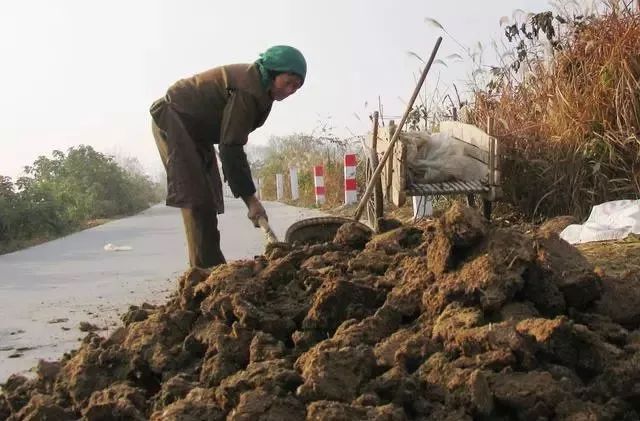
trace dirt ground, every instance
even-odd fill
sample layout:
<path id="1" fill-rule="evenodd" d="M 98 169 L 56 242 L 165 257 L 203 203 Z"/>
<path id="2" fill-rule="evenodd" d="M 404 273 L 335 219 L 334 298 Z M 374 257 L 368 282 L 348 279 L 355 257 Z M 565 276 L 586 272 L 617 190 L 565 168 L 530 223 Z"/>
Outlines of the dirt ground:
<path id="1" fill-rule="evenodd" d="M 123 318 L 123 326 L 106 339 L 90 332 L 78 349 L 57 362 L 40 363 L 36 380 L 12 375 L 0 398 L 0 418 L 14 420 L 56 419 L 249 420 L 519 420 L 542 419 L 577 420 L 638 420 L 640 409 L 640 273 L 591 263 L 588 250 L 579 251 L 557 237 L 558 224 L 524 230 L 487 224 L 477 212 L 456 204 L 436 219 L 404 226 L 370 237 L 347 223 L 329 244 L 271 247 L 263 256 L 218 267 L 214 271 L 192 270 L 178 280 L 178 292 L 166 305 L 133 307 Z"/>

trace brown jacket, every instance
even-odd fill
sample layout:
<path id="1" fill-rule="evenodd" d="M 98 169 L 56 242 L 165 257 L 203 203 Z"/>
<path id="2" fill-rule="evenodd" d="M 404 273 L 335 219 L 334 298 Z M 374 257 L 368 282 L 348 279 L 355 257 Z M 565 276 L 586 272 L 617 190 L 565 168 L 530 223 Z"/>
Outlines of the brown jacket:
<path id="1" fill-rule="evenodd" d="M 215 68 L 179 81 L 170 87 L 165 97 L 151 106 L 151 113 L 157 126 L 166 133 L 169 158 L 166 163 L 168 182 L 167 205 L 181 207 L 207 206 L 213 200 L 214 207 L 220 212 L 223 208 L 221 190 L 220 181 L 213 146 L 218 143 L 223 172 L 235 197 L 253 195 L 255 191 L 248 162 L 243 147 L 247 142 L 249 133 L 264 123 L 271 109 L 272 100 L 261 83 L 259 71 L 254 64 L 235 64 Z M 202 179 L 211 179 L 210 183 Z"/>

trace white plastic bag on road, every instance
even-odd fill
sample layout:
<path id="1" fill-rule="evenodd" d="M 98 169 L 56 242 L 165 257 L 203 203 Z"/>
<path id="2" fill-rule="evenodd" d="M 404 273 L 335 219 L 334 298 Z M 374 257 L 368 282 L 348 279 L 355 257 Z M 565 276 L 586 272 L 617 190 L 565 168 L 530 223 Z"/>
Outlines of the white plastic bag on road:
<path id="1" fill-rule="evenodd" d="M 617 201 L 607 202 L 593 207 L 590 215 L 586 222 L 581 225 L 577 224 L 571 225 L 566 228 L 560 233 L 560 237 L 571 244 L 577 244 L 597 241 L 616 240 L 623 239 L 632 233 L 636 234 L 640 234 L 640 200 L 621 200 Z"/>
<path id="2" fill-rule="evenodd" d="M 109 243 L 104 246 L 104 250 L 107 251 L 129 251 L 134 249 L 130 246 L 117 246 L 111 243 Z"/>

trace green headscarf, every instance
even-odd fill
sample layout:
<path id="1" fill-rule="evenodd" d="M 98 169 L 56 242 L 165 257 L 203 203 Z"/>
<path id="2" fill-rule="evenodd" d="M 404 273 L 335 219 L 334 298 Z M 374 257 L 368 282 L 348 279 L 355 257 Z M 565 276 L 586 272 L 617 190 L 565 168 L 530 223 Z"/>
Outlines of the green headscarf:
<path id="1" fill-rule="evenodd" d="M 256 62 L 261 75 L 262 84 L 266 89 L 270 86 L 272 81 L 269 72 L 286 72 L 293 73 L 301 77 L 303 83 L 306 76 L 307 67 L 305 58 L 300 51 L 293 47 L 282 45 L 278 45 L 270 48 L 260 55 L 260 57 Z"/>

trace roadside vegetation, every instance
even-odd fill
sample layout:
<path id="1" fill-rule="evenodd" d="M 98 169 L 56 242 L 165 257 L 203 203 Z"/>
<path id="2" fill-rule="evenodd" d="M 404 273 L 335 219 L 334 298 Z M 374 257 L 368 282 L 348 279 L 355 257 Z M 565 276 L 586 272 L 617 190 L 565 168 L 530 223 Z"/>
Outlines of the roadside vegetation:
<path id="1" fill-rule="evenodd" d="M 91 147 L 82 145 L 70 148 L 66 153 L 55 150 L 50 157 L 41 156 L 31 165 L 24 168 L 25 175 L 16 180 L 0 175 L 0 254 L 59 237 L 98 223 L 103 220 L 137 213 L 162 200 L 164 196 L 164 188 L 144 174 L 137 160 L 129 158 L 119 163 L 112 157 L 96 151 Z"/>
<path id="2" fill-rule="evenodd" d="M 636 2 L 608 1 L 588 13 L 570 8 L 526 16 L 524 20 L 504 23 L 505 35 L 512 49 L 506 52 L 504 64 L 490 69 L 491 79 L 485 88 L 476 90 L 469 106 L 469 121 L 483 127 L 489 118 L 493 121 L 493 134 L 499 138 L 504 148 L 505 199 L 533 219 L 569 214 L 581 219 L 587 216 L 593 205 L 607 201 L 621 199 L 637 199 L 640 195 L 640 16 Z"/>

